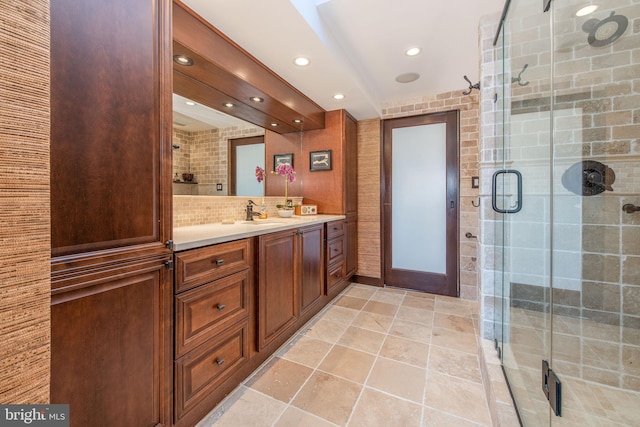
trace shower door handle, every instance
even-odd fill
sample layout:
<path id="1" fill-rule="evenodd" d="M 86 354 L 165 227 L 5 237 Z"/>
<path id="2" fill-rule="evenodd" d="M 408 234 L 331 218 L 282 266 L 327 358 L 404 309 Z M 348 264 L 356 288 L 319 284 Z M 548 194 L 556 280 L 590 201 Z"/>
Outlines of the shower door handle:
<path id="1" fill-rule="evenodd" d="M 497 171 L 493 174 L 492 183 L 492 206 L 493 210 L 499 213 L 518 213 L 522 208 L 522 175 L 518 170 L 512 169 L 502 169 Z M 516 204 L 509 208 L 499 207 L 497 201 L 498 197 L 497 193 L 498 177 L 502 175 L 508 175 L 513 174 L 516 178 Z"/>

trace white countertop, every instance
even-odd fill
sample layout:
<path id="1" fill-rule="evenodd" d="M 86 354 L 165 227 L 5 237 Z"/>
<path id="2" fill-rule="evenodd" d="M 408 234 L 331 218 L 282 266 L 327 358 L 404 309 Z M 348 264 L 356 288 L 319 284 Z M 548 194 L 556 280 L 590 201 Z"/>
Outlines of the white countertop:
<path id="1" fill-rule="evenodd" d="M 271 217 L 263 220 L 255 218 L 253 222 L 237 220 L 232 224 L 215 223 L 173 228 L 174 251 L 181 251 L 234 240 L 310 225 L 345 219 L 345 215 L 321 215 L 295 216 L 288 218 Z"/>

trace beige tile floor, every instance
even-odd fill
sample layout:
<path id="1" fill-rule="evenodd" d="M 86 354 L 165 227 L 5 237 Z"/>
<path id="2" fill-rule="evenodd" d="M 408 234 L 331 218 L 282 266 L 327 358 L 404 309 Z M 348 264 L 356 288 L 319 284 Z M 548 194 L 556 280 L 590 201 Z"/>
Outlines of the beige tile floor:
<path id="1" fill-rule="evenodd" d="M 477 329 L 477 304 L 463 300 L 409 291 L 352 284 L 338 297 L 304 327 L 224 401 L 199 423 L 198 427 L 249 426 L 305 427 L 344 426 L 383 427 L 440 426 L 488 426 L 492 424 L 479 364 Z"/>

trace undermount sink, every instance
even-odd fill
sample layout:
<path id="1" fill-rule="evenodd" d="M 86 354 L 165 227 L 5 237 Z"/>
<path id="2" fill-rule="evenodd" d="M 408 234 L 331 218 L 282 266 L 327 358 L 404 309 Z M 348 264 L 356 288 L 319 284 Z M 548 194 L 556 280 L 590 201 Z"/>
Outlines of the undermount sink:
<path id="1" fill-rule="evenodd" d="M 246 224 L 259 226 L 264 225 L 270 225 L 281 224 L 281 222 L 274 221 L 260 220 L 255 220 L 253 221 L 243 221 L 242 224 Z"/>

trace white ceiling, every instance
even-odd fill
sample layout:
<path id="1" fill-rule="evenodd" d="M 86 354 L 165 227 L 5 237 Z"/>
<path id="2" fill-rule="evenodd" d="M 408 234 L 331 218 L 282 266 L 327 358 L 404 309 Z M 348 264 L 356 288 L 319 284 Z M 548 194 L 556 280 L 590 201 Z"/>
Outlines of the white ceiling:
<path id="1" fill-rule="evenodd" d="M 201 104 L 195 103 L 177 94 L 173 94 L 173 124 L 175 129 L 192 132 L 208 130 L 214 128 L 225 128 L 237 126 L 247 126 L 246 122 Z"/>
<path id="2" fill-rule="evenodd" d="M 327 111 L 345 108 L 358 120 L 381 117 L 382 104 L 415 97 L 428 96 L 450 91 L 468 89 L 468 83 L 462 78 L 466 74 L 474 84 L 479 81 L 479 54 L 478 25 L 481 16 L 501 12 L 505 0 L 228 0 L 183 0 L 183 2 L 267 66 Z M 420 74 L 420 79 L 410 83 L 397 83 L 396 76 L 411 72 Z M 309 66 L 302 68 L 294 65 L 293 59 L 301 54 L 312 60 Z M 422 53 L 415 57 L 407 57 L 403 51 L 412 46 L 422 47 Z M 344 93 L 345 99 L 338 101 L 332 98 L 335 93 Z"/>

